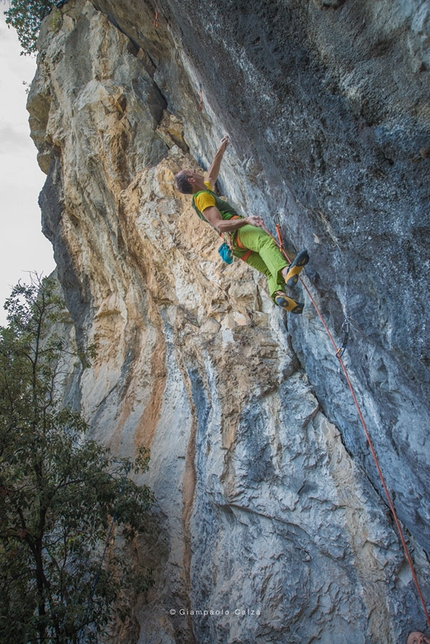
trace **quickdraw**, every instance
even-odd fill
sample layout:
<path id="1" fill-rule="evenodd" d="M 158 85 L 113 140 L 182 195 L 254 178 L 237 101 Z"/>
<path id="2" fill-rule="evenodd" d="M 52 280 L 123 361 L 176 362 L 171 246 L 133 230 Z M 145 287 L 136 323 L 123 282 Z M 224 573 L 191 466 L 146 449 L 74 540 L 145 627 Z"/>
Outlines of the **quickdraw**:
<path id="1" fill-rule="evenodd" d="M 199 89 L 200 93 L 199 98 L 199 107 L 200 111 L 203 111 L 203 87 L 201 81 L 199 84 Z"/>
<path id="2" fill-rule="evenodd" d="M 337 357 L 340 358 L 342 357 L 346 349 L 348 342 L 349 339 L 350 325 L 349 321 L 347 317 L 345 317 L 344 321 L 341 328 L 341 333 L 343 333 L 342 343 L 340 347 L 340 348 L 337 349 L 336 354 Z"/>
<path id="3" fill-rule="evenodd" d="M 154 27 L 157 29 L 159 25 L 159 14 L 157 10 L 155 12 Z"/>

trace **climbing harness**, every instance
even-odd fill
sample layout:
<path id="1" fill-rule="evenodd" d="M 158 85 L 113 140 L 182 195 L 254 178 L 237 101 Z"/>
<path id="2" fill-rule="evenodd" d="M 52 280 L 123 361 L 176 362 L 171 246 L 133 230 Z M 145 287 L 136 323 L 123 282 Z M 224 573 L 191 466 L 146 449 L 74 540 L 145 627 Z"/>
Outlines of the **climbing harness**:
<path id="1" fill-rule="evenodd" d="M 248 259 L 252 252 L 252 250 L 244 246 L 240 240 L 239 231 L 236 231 L 236 236 L 235 241 L 239 249 L 247 251 L 239 258 L 243 261 L 246 262 L 247 258 Z M 241 218 L 238 216 L 234 216 L 230 219 L 236 219 Z"/>
<path id="2" fill-rule="evenodd" d="M 219 211 L 230 215 L 230 220 L 242 218 L 230 204 L 219 197 L 211 190 L 207 189 L 206 191 L 200 191 L 193 195 L 192 206 L 199 218 L 209 224 L 220 236 L 225 242 L 219 247 L 218 251 L 223 261 L 230 265 L 233 261 L 234 257 L 232 238 L 232 233 L 221 233 L 209 222 L 201 211 L 196 207 L 195 198 L 202 192 L 209 192 L 215 199 L 215 204 Z M 248 249 L 241 243 L 238 235 L 236 234 L 235 243 L 240 250 L 246 251 L 239 259 L 246 262 L 253 250 Z"/>
<path id="3" fill-rule="evenodd" d="M 222 238 L 227 240 L 219 247 L 218 251 L 224 262 L 228 264 L 232 263 L 234 259 L 233 247 L 230 233 L 219 233 Z M 245 247 L 241 242 L 238 234 L 236 234 L 235 241 L 238 248 L 246 251 L 243 255 L 238 258 L 245 262 L 248 259 L 252 252 L 252 250 Z M 237 216 L 232 216 L 231 220 L 241 218 Z"/>
<path id="4" fill-rule="evenodd" d="M 307 286 L 301 277 L 299 277 L 301 283 L 310 299 L 313 306 L 323 326 L 334 349 L 345 377 L 353 399 L 370 450 L 386 496 L 388 504 L 395 522 L 402 547 L 409 566 L 416 589 L 422 605 L 427 624 L 430 628 L 430 618 L 425 601 L 415 570 L 414 566 L 394 505 L 393 501 L 382 472 L 376 452 L 371 439 L 370 434 L 346 367 L 342 357 L 345 349 L 349 334 L 349 323 L 346 317 L 342 326 L 344 334 L 342 346 L 338 348 L 316 302 Z M 276 228 L 279 239 L 279 244 L 270 232 L 263 226 L 265 231 L 277 244 L 282 253 L 289 263 L 292 262 L 283 248 L 282 236 L 278 225 Z"/>

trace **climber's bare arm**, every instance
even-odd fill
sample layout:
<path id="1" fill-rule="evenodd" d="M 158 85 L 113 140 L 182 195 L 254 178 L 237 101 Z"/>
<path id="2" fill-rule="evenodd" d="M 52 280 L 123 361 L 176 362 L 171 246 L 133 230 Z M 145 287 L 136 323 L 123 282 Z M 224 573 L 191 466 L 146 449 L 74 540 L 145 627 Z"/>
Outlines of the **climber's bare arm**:
<path id="1" fill-rule="evenodd" d="M 219 173 L 222 159 L 226 149 L 230 142 L 229 136 L 225 135 L 221 141 L 212 163 L 209 169 L 206 180 L 210 183 L 212 189 L 213 189 L 217 180 Z"/>
<path id="2" fill-rule="evenodd" d="M 223 220 L 220 211 L 214 206 L 204 209 L 204 215 L 208 222 L 213 226 L 221 233 L 232 232 L 248 224 L 258 227 L 261 227 L 264 223 L 262 218 L 257 216 L 251 216 L 243 219 Z"/>

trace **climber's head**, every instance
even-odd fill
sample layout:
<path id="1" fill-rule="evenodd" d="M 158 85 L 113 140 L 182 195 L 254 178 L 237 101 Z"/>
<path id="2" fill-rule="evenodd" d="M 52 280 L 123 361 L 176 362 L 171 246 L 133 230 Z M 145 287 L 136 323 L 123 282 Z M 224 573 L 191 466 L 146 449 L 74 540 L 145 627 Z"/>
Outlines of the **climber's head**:
<path id="1" fill-rule="evenodd" d="M 204 177 L 198 172 L 190 169 L 181 170 L 181 171 L 175 175 L 175 185 L 179 192 L 183 194 L 192 194 L 200 190 L 205 189 L 204 181 Z"/>
<path id="2" fill-rule="evenodd" d="M 430 639 L 425 636 L 422 632 L 415 631 L 411 633 L 410 633 L 407 639 L 407 644 L 430 644 Z"/>

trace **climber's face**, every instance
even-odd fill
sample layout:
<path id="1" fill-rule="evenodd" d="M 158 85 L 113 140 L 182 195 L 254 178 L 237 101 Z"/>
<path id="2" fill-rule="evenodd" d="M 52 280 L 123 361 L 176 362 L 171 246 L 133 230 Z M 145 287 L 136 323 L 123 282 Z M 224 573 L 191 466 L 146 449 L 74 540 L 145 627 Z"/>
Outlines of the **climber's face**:
<path id="1" fill-rule="evenodd" d="M 193 192 L 200 190 L 204 190 L 205 188 L 204 181 L 204 177 L 199 171 L 191 170 L 187 170 L 187 181 L 192 185 Z"/>
<path id="2" fill-rule="evenodd" d="M 194 192 L 205 189 L 204 178 L 202 174 L 198 171 L 190 169 L 184 169 L 175 175 L 175 186 L 181 193 L 186 194 L 191 194 Z"/>
<path id="3" fill-rule="evenodd" d="M 430 644 L 430 639 L 425 636 L 422 632 L 414 632 L 409 635 L 409 636 L 407 640 L 407 644 Z"/>

